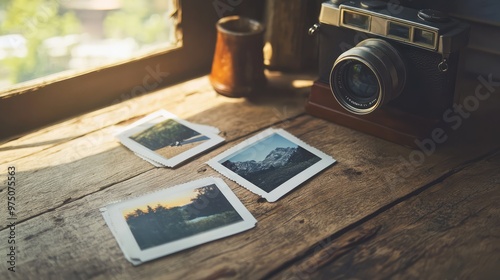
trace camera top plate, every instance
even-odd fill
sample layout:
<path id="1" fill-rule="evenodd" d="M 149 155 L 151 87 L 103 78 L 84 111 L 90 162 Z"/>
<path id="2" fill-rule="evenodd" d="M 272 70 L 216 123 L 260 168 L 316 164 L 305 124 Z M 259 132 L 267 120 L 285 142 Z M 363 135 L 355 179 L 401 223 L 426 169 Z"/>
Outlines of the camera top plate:
<path id="1" fill-rule="evenodd" d="M 458 51 L 467 44 L 469 25 L 452 18 L 441 12 L 427 9 L 419 10 L 414 9 L 390 2 L 384 2 L 376 0 L 348 0 L 346 1 L 327 1 L 322 3 L 319 19 L 320 23 L 359 31 L 394 40 L 421 48 L 440 53 L 445 55 Z"/>

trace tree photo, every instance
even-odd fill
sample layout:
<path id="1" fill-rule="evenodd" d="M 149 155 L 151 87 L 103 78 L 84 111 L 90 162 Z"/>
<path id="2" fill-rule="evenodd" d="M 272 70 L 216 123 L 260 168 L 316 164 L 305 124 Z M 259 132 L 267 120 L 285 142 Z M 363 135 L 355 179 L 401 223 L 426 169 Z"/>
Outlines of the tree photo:
<path id="1" fill-rule="evenodd" d="M 158 203 L 154 206 L 148 205 L 138 207 L 134 210 L 124 214 L 125 219 L 140 249 L 143 250 L 175 241 L 211 230 L 235 223 L 243 220 L 242 218 L 215 184 L 214 184 L 188 191 L 185 195 L 193 197 L 187 203 L 170 207 L 169 204 L 175 204 L 175 202 L 167 199 L 162 203 Z"/>

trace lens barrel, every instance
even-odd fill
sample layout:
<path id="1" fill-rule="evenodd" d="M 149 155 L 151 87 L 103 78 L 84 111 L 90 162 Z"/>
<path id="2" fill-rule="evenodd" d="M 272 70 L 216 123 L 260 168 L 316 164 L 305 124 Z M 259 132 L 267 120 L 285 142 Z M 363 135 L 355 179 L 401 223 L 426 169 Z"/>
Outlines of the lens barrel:
<path id="1" fill-rule="evenodd" d="M 348 111 L 352 113 L 361 115 L 368 114 L 400 95 L 403 90 L 406 79 L 406 69 L 398 51 L 392 45 L 386 41 L 374 38 L 367 39 L 340 55 L 335 62 L 330 73 L 330 87 L 333 94 L 339 104 Z"/>

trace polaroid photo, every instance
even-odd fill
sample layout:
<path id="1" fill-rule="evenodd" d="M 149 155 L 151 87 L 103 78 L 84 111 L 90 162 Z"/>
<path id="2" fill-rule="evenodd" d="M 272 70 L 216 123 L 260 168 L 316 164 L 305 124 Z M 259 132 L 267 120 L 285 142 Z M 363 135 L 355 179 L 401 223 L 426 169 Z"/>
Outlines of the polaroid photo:
<path id="1" fill-rule="evenodd" d="M 133 264 L 136 265 L 189 248 L 242 232 L 254 227 L 257 221 L 245 207 L 223 180 L 219 178 L 209 177 L 158 191 L 128 200 L 108 205 L 100 209 L 101 213 L 127 259 Z"/>
<path id="2" fill-rule="evenodd" d="M 221 132 L 220 131 L 218 128 L 212 126 L 190 123 L 192 126 L 198 129 L 198 131 L 206 131 L 209 133 L 217 134 Z M 154 166 L 159 168 L 161 167 L 165 167 L 165 165 L 159 163 L 151 159 L 147 158 L 147 157 L 136 152 L 135 151 L 135 155 L 148 162 Z"/>
<path id="3" fill-rule="evenodd" d="M 268 129 L 233 147 L 207 162 L 213 168 L 220 173 L 251 191 L 263 197 L 269 202 L 275 201 L 299 185 L 335 162 L 336 160 L 322 152 L 310 146 L 282 129 Z"/>
<path id="4" fill-rule="evenodd" d="M 195 124 L 183 120 L 165 110 L 161 110 L 149 115 L 142 119 L 128 126 L 122 131 L 116 135 L 123 145 L 129 148 L 141 157 L 156 166 L 161 166 L 174 167 L 188 159 L 213 147 L 223 142 L 225 139 L 217 135 L 219 130 L 213 127 Z"/>

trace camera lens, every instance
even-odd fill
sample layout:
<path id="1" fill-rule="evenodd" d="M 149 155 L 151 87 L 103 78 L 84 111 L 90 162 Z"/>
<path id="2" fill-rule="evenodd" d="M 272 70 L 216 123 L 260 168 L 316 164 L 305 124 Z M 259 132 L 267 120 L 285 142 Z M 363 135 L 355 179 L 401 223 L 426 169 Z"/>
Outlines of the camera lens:
<path id="1" fill-rule="evenodd" d="M 384 104 L 397 97 L 402 92 L 406 78 L 406 71 L 402 60 L 397 50 L 386 41 L 379 39 L 367 39 L 358 44 L 357 46 L 345 52 L 338 57 L 332 68 L 330 75 L 330 85 L 333 95 L 342 107 L 351 112 L 357 114 L 367 114 L 372 112 Z"/>
<path id="2" fill-rule="evenodd" d="M 365 65 L 361 63 L 354 63 L 356 62 L 348 64 L 347 69 L 344 76 L 345 80 L 346 88 L 351 94 L 351 95 L 357 99 L 369 99 L 374 97 L 378 94 L 379 88 L 377 79 L 374 73 Z"/>

